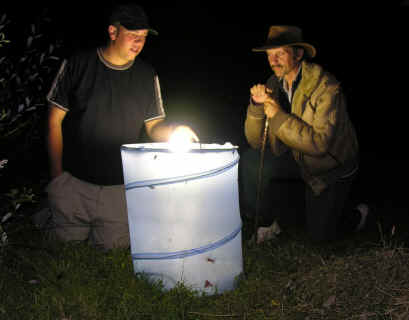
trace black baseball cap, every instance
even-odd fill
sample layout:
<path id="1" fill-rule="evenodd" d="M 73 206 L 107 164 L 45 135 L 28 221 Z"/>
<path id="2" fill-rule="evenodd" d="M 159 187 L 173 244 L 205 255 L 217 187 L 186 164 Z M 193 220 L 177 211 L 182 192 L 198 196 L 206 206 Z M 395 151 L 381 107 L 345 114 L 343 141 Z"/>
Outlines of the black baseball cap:
<path id="1" fill-rule="evenodd" d="M 158 32 L 150 27 L 148 18 L 144 10 L 141 6 L 134 4 L 121 4 L 114 7 L 109 19 L 109 24 L 113 24 L 118 23 L 124 27 L 129 30 L 133 30 L 148 29 L 149 33 L 154 35 L 158 35 Z"/>

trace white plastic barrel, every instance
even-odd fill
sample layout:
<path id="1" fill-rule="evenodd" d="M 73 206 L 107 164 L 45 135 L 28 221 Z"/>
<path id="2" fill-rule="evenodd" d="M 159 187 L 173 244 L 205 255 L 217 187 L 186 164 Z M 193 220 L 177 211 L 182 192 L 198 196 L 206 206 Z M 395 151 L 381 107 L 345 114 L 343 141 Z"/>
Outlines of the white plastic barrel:
<path id="1" fill-rule="evenodd" d="M 239 209 L 238 188 L 238 165 L 239 157 L 237 148 L 228 143 L 222 145 L 193 143 L 190 150 L 186 152 L 172 152 L 167 143 L 125 144 L 121 148 L 131 244 L 131 252 L 135 273 L 143 273 L 152 281 L 161 281 L 165 289 L 171 289 L 179 282 L 194 290 L 212 294 L 234 289 L 237 278 L 243 271 L 241 236 L 241 221 Z"/>

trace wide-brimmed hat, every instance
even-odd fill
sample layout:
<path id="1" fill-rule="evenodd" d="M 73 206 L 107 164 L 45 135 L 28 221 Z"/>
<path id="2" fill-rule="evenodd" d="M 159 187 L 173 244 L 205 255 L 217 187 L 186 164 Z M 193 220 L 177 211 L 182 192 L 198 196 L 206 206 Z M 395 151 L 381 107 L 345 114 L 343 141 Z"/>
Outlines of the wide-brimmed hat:
<path id="1" fill-rule="evenodd" d="M 284 46 L 299 46 L 304 48 L 307 55 L 311 58 L 316 55 L 316 50 L 314 46 L 308 43 L 303 40 L 302 31 L 299 27 L 293 26 L 289 26 L 282 25 L 278 26 L 270 26 L 266 42 L 265 44 L 259 47 L 252 49 L 252 51 L 256 52 L 260 52 L 265 51 L 269 49 L 276 48 Z"/>
<path id="2" fill-rule="evenodd" d="M 158 35 L 158 32 L 150 27 L 149 20 L 147 15 L 142 7 L 138 5 L 134 4 L 121 4 L 114 7 L 111 14 L 109 18 L 109 24 L 113 24 L 118 23 L 124 27 L 129 30 L 135 30 L 148 29 L 149 33 L 154 35 Z"/>

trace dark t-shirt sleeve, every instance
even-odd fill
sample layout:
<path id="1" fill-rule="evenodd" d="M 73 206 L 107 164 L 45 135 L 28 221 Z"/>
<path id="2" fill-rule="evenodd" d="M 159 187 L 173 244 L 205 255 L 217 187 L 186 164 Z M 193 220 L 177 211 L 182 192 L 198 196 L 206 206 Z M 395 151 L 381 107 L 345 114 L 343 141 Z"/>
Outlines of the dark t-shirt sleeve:
<path id="1" fill-rule="evenodd" d="M 145 117 L 144 121 L 147 122 L 153 120 L 165 118 L 166 115 L 164 110 L 162 97 L 161 94 L 161 90 L 158 76 L 155 73 L 154 80 L 154 98 L 150 107 L 145 115 Z"/>
<path id="2" fill-rule="evenodd" d="M 54 105 L 66 111 L 70 110 L 69 97 L 69 92 L 71 92 L 72 86 L 72 81 L 71 77 L 72 73 L 69 70 L 72 63 L 68 60 L 64 60 L 60 67 L 60 68 L 54 80 L 51 88 L 47 96 L 47 99 L 49 103 Z"/>

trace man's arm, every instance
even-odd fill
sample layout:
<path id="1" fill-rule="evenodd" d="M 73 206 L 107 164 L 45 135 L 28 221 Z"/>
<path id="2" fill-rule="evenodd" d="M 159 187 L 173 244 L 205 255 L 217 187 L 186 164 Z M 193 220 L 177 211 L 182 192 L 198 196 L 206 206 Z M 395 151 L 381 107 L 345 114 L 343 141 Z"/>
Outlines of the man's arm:
<path id="1" fill-rule="evenodd" d="M 49 106 L 48 123 L 48 129 L 47 142 L 49 161 L 49 167 L 51 179 L 52 179 L 62 174 L 63 170 L 62 161 L 63 145 L 62 126 L 62 122 L 67 112 L 59 108 L 54 105 Z"/>
<path id="2" fill-rule="evenodd" d="M 153 120 L 145 122 L 145 128 L 148 136 L 154 141 L 161 142 L 168 141 L 169 138 L 171 134 L 173 128 L 171 126 L 167 125 L 166 124 L 164 119 L 155 119 L 157 120 Z"/>
<path id="3" fill-rule="evenodd" d="M 250 103 L 248 107 L 244 128 L 246 138 L 251 147 L 255 149 L 260 149 L 262 142 L 262 138 L 265 122 L 265 117 L 271 118 L 270 110 L 265 107 L 275 102 L 271 97 L 272 90 L 266 86 L 261 84 L 253 86 L 250 90 Z M 272 153 L 276 155 L 280 155 L 286 151 L 288 147 L 282 143 L 270 128 L 268 134 L 270 148 Z"/>
<path id="4" fill-rule="evenodd" d="M 327 86 L 319 96 L 319 99 L 313 98 L 311 100 L 312 107 L 307 104 L 306 109 L 302 114 L 297 116 L 292 114 L 290 115 L 284 111 L 275 103 L 268 106 L 276 109 L 272 118 L 270 118 L 270 125 L 271 129 L 279 138 L 282 142 L 292 149 L 303 153 L 307 155 L 316 157 L 325 156 L 335 136 L 336 128 L 346 117 L 344 112 L 346 109 L 344 97 L 337 86 Z M 309 122 L 304 120 L 304 115 L 313 114 Z"/>

